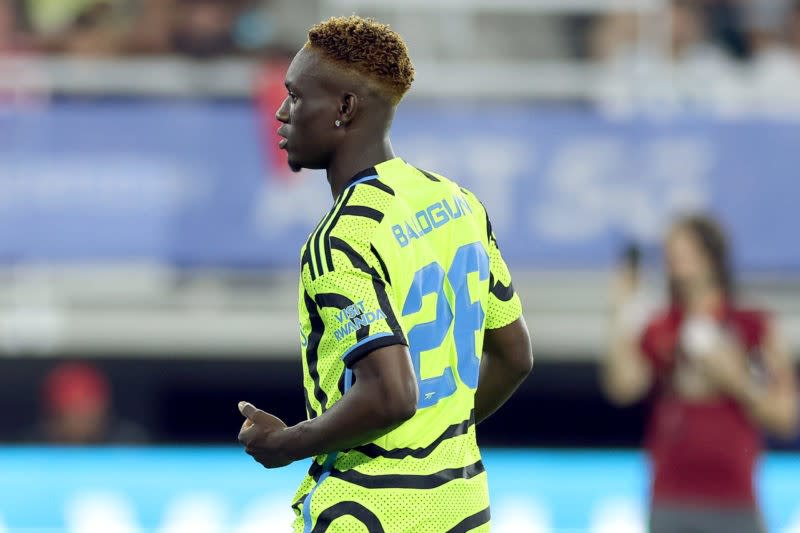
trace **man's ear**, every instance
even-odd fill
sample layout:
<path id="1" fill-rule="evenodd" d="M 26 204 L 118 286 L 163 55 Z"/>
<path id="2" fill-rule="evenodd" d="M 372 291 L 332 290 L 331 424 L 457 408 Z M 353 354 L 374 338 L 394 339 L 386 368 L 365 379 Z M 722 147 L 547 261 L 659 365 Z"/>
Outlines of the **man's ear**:
<path id="1" fill-rule="evenodd" d="M 347 91 L 342 97 L 339 110 L 339 118 L 343 125 L 348 125 L 353 119 L 358 108 L 359 102 L 358 95 Z"/>

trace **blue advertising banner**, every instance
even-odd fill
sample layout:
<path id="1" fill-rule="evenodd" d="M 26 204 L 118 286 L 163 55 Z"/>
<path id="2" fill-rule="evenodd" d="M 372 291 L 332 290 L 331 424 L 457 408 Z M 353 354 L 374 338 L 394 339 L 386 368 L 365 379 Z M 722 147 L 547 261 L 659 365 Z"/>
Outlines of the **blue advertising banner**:
<path id="1" fill-rule="evenodd" d="M 609 265 L 622 242 L 631 238 L 655 246 L 675 213 L 706 209 L 719 216 L 733 235 L 738 267 L 747 270 L 800 270 L 800 251 L 794 231 L 800 226 L 798 163 L 800 123 L 749 120 L 728 122 L 694 115 L 668 121 L 650 118 L 616 121 L 582 109 L 550 109 L 521 104 L 441 104 L 410 102 L 401 107 L 393 128 L 394 149 L 411 164 L 447 175 L 476 192 L 488 208 L 505 255 L 518 268 L 597 268 Z M 223 103 L 133 100 L 129 101 L 60 102 L 43 109 L 0 113 L 0 262 L 107 262 L 152 261 L 184 266 L 296 267 L 301 243 L 331 203 L 329 188 L 320 172 L 305 172 L 298 176 L 277 176 L 271 147 L 266 150 L 255 108 L 244 102 Z"/>
<path id="2" fill-rule="evenodd" d="M 238 448 L 110 448 L 66 449 L 46 448 L 0 448 L 0 532 L 82 533 L 266 533 L 288 532 L 294 515 L 290 507 L 294 493 L 308 468 L 305 462 L 267 472 Z M 646 517 L 646 465 L 641 454 L 630 452 L 488 450 L 483 455 L 489 477 L 493 533 L 644 533 Z M 769 532 L 790 533 L 800 531 L 800 494 L 797 483 L 800 478 L 800 459 L 795 455 L 768 455 L 760 471 L 760 498 Z"/>

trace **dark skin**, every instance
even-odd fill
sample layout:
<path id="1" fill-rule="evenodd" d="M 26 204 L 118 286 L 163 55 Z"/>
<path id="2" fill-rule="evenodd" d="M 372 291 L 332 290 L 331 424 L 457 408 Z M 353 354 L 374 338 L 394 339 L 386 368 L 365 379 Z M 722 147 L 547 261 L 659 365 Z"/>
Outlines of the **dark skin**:
<path id="1" fill-rule="evenodd" d="M 360 171 L 395 157 L 389 139 L 389 132 L 395 108 L 381 93 L 376 84 L 355 73 L 350 73 L 336 67 L 319 52 L 304 47 L 295 57 L 286 73 L 285 84 L 289 94 L 276 113 L 276 119 L 283 124 L 277 132 L 285 139 L 280 146 L 287 151 L 290 167 L 295 171 L 302 169 L 325 169 L 334 199 L 338 197 L 347 181 Z M 340 126 L 335 126 L 338 119 Z"/>
<path id="2" fill-rule="evenodd" d="M 484 351 L 481 361 L 478 386 L 475 396 L 475 422 L 480 423 L 491 415 L 506 402 L 531 372 L 533 364 L 532 348 L 527 326 L 523 317 L 502 328 L 485 330 Z"/>
<path id="3" fill-rule="evenodd" d="M 338 197 L 348 180 L 357 172 L 394 158 L 388 135 L 395 109 L 372 81 L 336 67 L 318 51 L 304 47 L 295 57 L 286 74 L 287 97 L 275 115 L 280 123 L 281 147 L 287 150 L 290 167 L 296 171 L 305 168 L 326 170 L 333 197 Z M 239 434 L 239 441 L 253 458 L 266 468 L 282 467 L 296 460 L 355 447 L 372 441 L 396 428 L 415 414 L 418 400 L 418 387 L 407 346 L 394 345 L 375 350 L 353 365 L 354 384 L 343 397 L 322 415 L 289 427 L 279 419 L 246 402 L 240 402 L 239 409 L 245 419 Z M 475 404 L 477 421 L 483 420 L 501 406 L 530 372 L 532 359 L 527 330 L 523 318 L 503 328 L 486 331 L 485 342 L 489 352 L 483 357 Z"/>
<path id="4" fill-rule="evenodd" d="M 402 345 L 395 345 L 373 351 L 353 366 L 355 382 L 348 392 L 325 413 L 317 417 L 289 427 L 275 417 L 258 409 L 246 402 L 239 403 L 240 411 L 246 418 L 239 435 L 239 440 L 251 456 L 266 468 L 272 468 L 284 466 L 296 460 L 350 448 L 369 442 L 394 429 L 414 415 L 417 403 L 417 385 L 407 348 Z"/>

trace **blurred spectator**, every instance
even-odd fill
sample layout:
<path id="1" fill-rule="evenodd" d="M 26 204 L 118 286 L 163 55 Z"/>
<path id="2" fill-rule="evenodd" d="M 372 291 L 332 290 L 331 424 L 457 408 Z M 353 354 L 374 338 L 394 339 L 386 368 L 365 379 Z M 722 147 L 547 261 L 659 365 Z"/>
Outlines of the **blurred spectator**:
<path id="1" fill-rule="evenodd" d="M 703 60 L 710 55 L 713 60 L 719 59 L 721 51 L 710 39 L 708 21 L 701 5 L 691 0 L 672 0 L 669 14 L 671 25 L 669 56 L 673 62 L 687 62 L 695 60 Z"/>
<path id="2" fill-rule="evenodd" d="M 271 42 L 274 32 L 274 28 L 270 14 L 270 2 L 262 0 L 142 0 L 138 19 L 128 47 L 129 51 L 136 53 L 165 54 L 175 53 L 198 59 L 205 59 L 234 54 L 263 51 Z"/>
<path id="3" fill-rule="evenodd" d="M 116 55 L 121 50 L 124 36 L 124 9 L 127 5 L 126 0 L 67 0 L 56 2 L 45 0 L 24 0 L 19 2 L 27 27 L 32 33 L 38 49 L 44 52 L 97 56 Z"/>
<path id="4" fill-rule="evenodd" d="M 140 0 L 132 30 L 127 43 L 126 51 L 135 54 L 161 54 L 168 53 L 170 48 L 170 39 L 172 24 L 172 17 L 175 7 L 175 0 Z"/>
<path id="5" fill-rule="evenodd" d="M 258 52 L 266 50 L 268 46 L 273 45 L 276 35 L 276 25 L 271 9 L 271 1 L 245 0 L 242 4 L 242 8 L 237 17 L 234 27 L 234 40 L 238 48 L 243 51 L 254 51 Z"/>
<path id="6" fill-rule="evenodd" d="M 749 47 L 744 34 L 743 21 L 739 0 L 683 0 L 671 2 L 669 17 L 659 17 L 659 24 L 675 24 L 673 38 L 683 42 L 673 43 L 680 45 L 690 43 L 699 37 L 715 44 L 737 58 L 747 57 Z M 637 27 L 640 22 L 634 14 L 622 15 L 618 14 L 607 18 L 602 26 L 607 26 L 609 20 L 618 25 L 620 19 L 627 19 L 623 24 L 628 27 L 624 30 L 630 43 L 635 41 Z"/>
<path id="7" fill-rule="evenodd" d="M 65 53 L 84 56 L 106 56 L 119 54 L 123 46 L 123 34 L 120 27 L 116 23 L 112 7 L 109 2 L 98 2 L 84 9 L 74 20 L 69 31 L 65 36 L 61 50 Z"/>
<path id="8" fill-rule="evenodd" d="M 708 30 L 706 16 L 701 4 L 691 0 L 671 0 L 667 16 L 669 31 L 663 39 L 651 30 L 648 34 L 635 14 L 612 15 L 600 21 L 595 28 L 593 38 L 593 55 L 604 64 L 599 83 L 599 103 L 605 110 L 615 114 L 629 114 L 642 110 L 652 111 L 663 114 L 698 107 L 706 107 L 718 101 L 724 101 L 728 92 L 735 90 L 733 63 L 723 50 L 711 41 Z M 661 20 L 651 22 L 662 26 Z"/>
<path id="9" fill-rule="evenodd" d="M 60 0 L 56 1 L 48 0 L 23 0 L 19 3 L 24 6 L 26 18 L 31 28 L 37 35 L 51 37 L 63 34 L 69 31 L 83 14 L 92 10 L 96 7 L 110 4 L 110 0 Z"/>
<path id="10" fill-rule="evenodd" d="M 14 10 L 9 0 L 0 0 L 0 51 L 5 52 L 10 51 L 16 48 L 15 44 L 16 38 L 16 18 Z"/>
<path id="11" fill-rule="evenodd" d="M 7 109 L 25 106 L 37 105 L 44 101 L 44 95 L 42 89 L 46 82 L 38 68 L 27 60 L 35 48 L 35 43 L 29 34 L 23 32 L 22 14 L 13 0 L 0 0 L 0 112 Z"/>
<path id="12" fill-rule="evenodd" d="M 745 35 L 740 7 L 740 0 L 702 0 L 704 4 L 709 32 L 715 41 L 719 43 L 733 56 L 738 59 L 746 59 L 749 55 L 749 44 Z"/>
<path id="13" fill-rule="evenodd" d="M 767 312 L 743 308 L 737 300 L 725 236 L 714 221 L 701 215 L 680 220 L 670 231 L 665 246 L 670 305 L 640 329 L 641 317 L 636 299 L 638 272 L 627 267 L 620 274 L 616 290 L 610 351 L 604 366 L 603 386 L 610 400 L 623 406 L 649 396 L 652 402 L 646 441 L 652 467 L 651 533 L 690 531 L 697 533 L 737 532 L 756 533 L 763 531 L 753 483 L 754 468 L 760 454 L 762 429 L 781 437 L 792 438 L 798 431 L 798 409 L 796 378 L 790 357 Z"/>
<path id="14" fill-rule="evenodd" d="M 21 15 L 12 0 L 0 0 L 0 55 L 12 54 L 28 48 L 31 43 L 20 30 L 21 23 L 20 22 Z"/>
<path id="15" fill-rule="evenodd" d="M 796 89 L 800 84 L 800 1 L 778 0 L 753 0 L 746 8 L 747 25 L 754 53 L 752 66 L 750 107 L 761 114 L 778 118 L 795 118 L 800 116 L 800 93 Z"/>
<path id="16" fill-rule="evenodd" d="M 24 35 L 31 46 L 44 53 L 61 53 L 83 56 L 105 56 L 125 54 L 178 54 L 200 59 L 250 52 L 261 52 L 270 45 L 275 34 L 275 27 L 271 15 L 271 2 L 266 0 L 0 0 L 0 50 L 11 48 L 12 41 L 20 41 Z"/>
<path id="17" fill-rule="evenodd" d="M 742 3 L 740 10 L 742 14 L 744 29 L 748 36 L 750 47 L 756 53 L 770 47 L 783 45 L 784 40 L 787 16 L 791 10 L 793 0 L 750 0 Z"/>
<path id="18" fill-rule="evenodd" d="M 237 51 L 233 33 L 237 14 L 242 4 L 235 0 L 177 0 L 177 6 L 174 16 L 174 23 L 171 40 L 173 48 L 177 53 L 197 58 L 206 58 L 231 54 Z"/>
<path id="19" fill-rule="evenodd" d="M 41 425 L 36 428 L 32 436 L 34 440 L 58 444 L 136 443 L 146 441 L 146 435 L 143 429 L 130 422 L 122 420 L 113 414 L 110 383 L 106 376 L 94 366 L 84 363 L 69 362 L 60 364 L 51 370 L 43 382 L 42 395 L 45 419 Z"/>
<path id="20" fill-rule="evenodd" d="M 800 61 L 800 0 L 796 0 L 793 4 L 791 9 L 787 18 L 788 22 L 787 34 L 787 42 L 794 53 L 798 61 Z"/>
<path id="21" fill-rule="evenodd" d="M 721 51 L 709 38 L 706 16 L 700 4 L 691 0 L 672 0 L 669 4 L 669 11 L 666 15 L 669 22 L 669 33 L 666 41 L 659 41 L 656 34 L 648 35 L 641 41 L 641 32 L 646 31 L 636 13 L 615 13 L 600 20 L 594 31 L 594 57 L 607 61 L 630 61 L 642 52 L 640 44 L 649 47 L 655 44 L 658 50 L 643 50 L 650 55 L 654 53 L 673 63 L 687 63 L 711 55 L 716 59 L 721 55 Z"/>

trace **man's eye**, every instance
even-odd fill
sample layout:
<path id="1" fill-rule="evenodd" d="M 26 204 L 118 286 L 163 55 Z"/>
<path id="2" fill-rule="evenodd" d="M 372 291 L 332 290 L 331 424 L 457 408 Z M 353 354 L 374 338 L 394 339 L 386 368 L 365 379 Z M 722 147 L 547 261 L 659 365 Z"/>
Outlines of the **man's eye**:
<path id="1" fill-rule="evenodd" d="M 288 92 L 289 96 L 292 102 L 296 102 L 297 98 L 297 96 L 295 93 L 291 92 Z"/>

